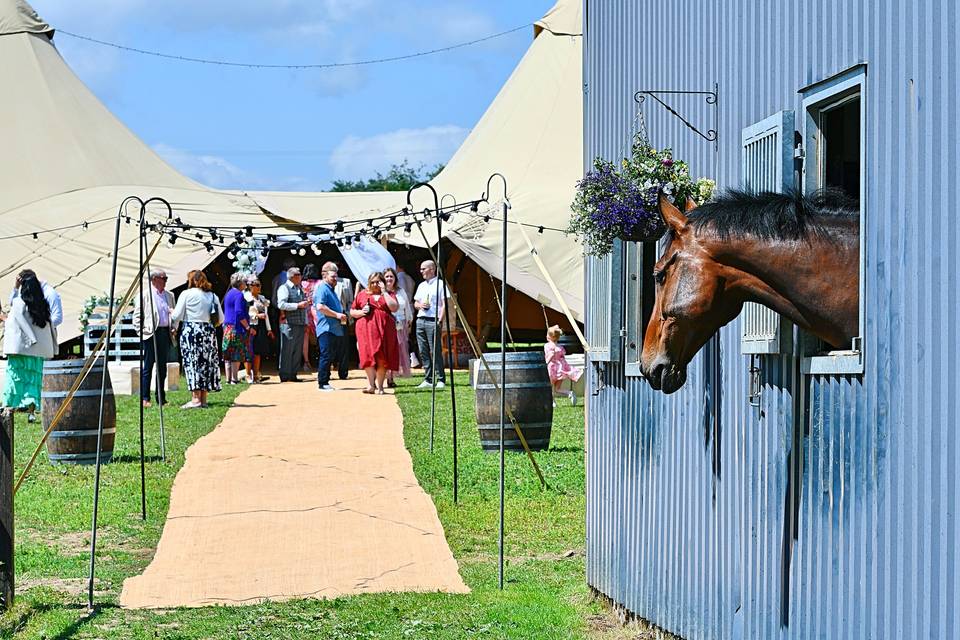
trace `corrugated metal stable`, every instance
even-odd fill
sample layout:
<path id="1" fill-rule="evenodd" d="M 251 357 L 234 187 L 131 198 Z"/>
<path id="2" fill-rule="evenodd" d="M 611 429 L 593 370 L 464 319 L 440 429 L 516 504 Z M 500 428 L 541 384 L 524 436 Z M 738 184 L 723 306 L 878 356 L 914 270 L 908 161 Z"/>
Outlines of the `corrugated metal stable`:
<path id="1" fill-rule="evenodd" d="M 800 89 L 862 63 L 866 65 L 863 181 L 866 222 L 864 372 L 861 376 L 800 374 L 797 357 L 763 354 L 760 408 L 749 405 L 749 358 L 741 354 L 739 321 L 732 323 L 692 362 L 686 387 L 669 397 L 654 391 L 616 362 L 596 363 L 589 371 L 588 454 L 587 573 L 589 584 L 642 617 L 689 640 L 729 638 L 960 638 L 960 558 L 957 521 L 960 493 L 958 287 L 960 232 L 954 193 L 960 181 L 960 148 L 956 128 L 960 78 L 956 47 L 958 3 L 953 0 L 795 0 L 791 2 L 588 0 L 585 15 L 585 158 L 624 156 L 636 127 L 634 91 L 646 89 L 719 90 L 719 142 L 715 148 L 649 101 L 644 110 L 651 140 L 689 162 L 693 174 L 714 176 L 721 186 L 740 186 L 742 129 L 782 110 L 795 110 L 799 128 L 802 110 Z M 703 131 L 713 126 L 714 108 L 698 97 L 672 97 L 668 101 Z M 617 305 L 625 284 L 614 275 L 612 302 L 586 291 L 587 306 Z M 606 317 L 593 309 L 592 321 Z"/>

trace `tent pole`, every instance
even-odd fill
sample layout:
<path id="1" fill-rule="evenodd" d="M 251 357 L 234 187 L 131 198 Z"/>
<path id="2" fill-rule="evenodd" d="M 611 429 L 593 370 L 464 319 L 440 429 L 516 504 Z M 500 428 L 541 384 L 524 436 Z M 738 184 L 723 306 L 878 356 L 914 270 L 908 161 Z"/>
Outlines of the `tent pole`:
<path id="1" fill-rule="evenodd" d="M 446 308 L 446 279 L 445 270 L 438 263 L 438 283 L 443 282 L 443 291 L 437 295 L 439 313 L 440 295 L 443 295 L 444 305 L 444 315 L 447 337 L 448 363 L 450 375 L 449 383 L 451 396 L 452 428 L 453 468 L 453 498 L 454 504 L 458 504 L 458 443 L 456 401 L 454 371 L 454 356 L 449 309 Z M 437 214 L 437 223 L 438 239 L 442 237 L 442 216 L 438 209 Z M 438 259 L 440 254 L 438 241 Z"/>
<path id="2" fill-rule="evenodd" d="M 156 333 L 158 327 L 155 327 L 151 338 L 155 355 L 154 357 L 157 373 L 155 380 L 160 427 L 161 460 L 166 463 L 165 448 L 165 438 L 163 404 L 159 399 L 164 396 L 160 379 L 160 368 L 159 366 Z M 150 302 L 150 307 L 151 319 L 153 318 L 155 307 L 154 297 L 151 290 L 149 298 Z M 150 264 L 148 257 L 143 267 L 147 278 L 150 279 Z M 145 234 L 143 237 L 143 244 L 147 243 Z"/>
<path id="3" fill-rule="evenodd" d="M 504 590 L 504 549 L 505 527 L 505 463 L 504 436 L 506 409 L 506 352 L 507 330 L 507 255 L 508 227 L 507 180 L 501 173 L 493 173 L 488 180 L 487 187 L 484 197 L 489 201 L 490 195 L 490 184 L 494 177 L 498 177 L 503 181 L 504 197 L 502 208 L 502 254 L 501 297 L 500 378 L 499 389 L 500 393 L 499 422 L 499 519 L 498 542 L 498 586 L 500 590 Z"/>
<path id="4" fill-rule="evenodd" d="M 98 421 L 93 510 L 92 516 L 88 584 L 88 611 L 94 611 L 94 585 L 99 498 L 102 458 L 102 448 L 106 386 L 110 356 L 110 336 L 113 329 L 114 315 L 114 301 L 116 282 L 121 222 L 126 204 L 132 198 L 126 198 L 121 204 L 116 218 L 111 270 L 111 278 L 108 307 L 108 319 L 104 349 L 103 371 L 102 372 Z"/>
<path id="5" fill-rule="evenodd" d="M 147 517 L 145 491 L 145 457 L 144 434 L 144 410 L 141 388 L 140 392 L 139 415 L 140 474 L 141 478 L 141 519 L 145 521 Z M 144 252 L 145 244 L 144 213 L 142 206 L 138 222 L 139 232 L 139 254 L 138 267 L 141 275 L 138 279 L 139 294 L 139 326 L 142 334 L 144 323 L 143 290 Z M 145 366 L 145 357 L 144 342 L 141 337 L 139 348 L 141 381 Z"/>
<path id="6" fill-rule="evenodd" d="M 161 387 L 159 371 L 159 365 L 157 365 L 156 389 L 158 404 L 160 436 L 161 458 L 162 462 L 166 463 L 165 440 L 165 425 L 163 404 L 160 400 L 161 396 L 165 395 Z M 166 207 L 169 219 L 173 218 L 172 207 L 166 199 L 159 197 L 152 197 L 145 201 L 142 206 L 141 219 L 141 227 L 145 222 L 147 207 L 151 202 L 158 202 Z M 145 266 L 147 276 L 149 279 L 150 265 L 150 256 L 146 256 L 146 264 L 141 266 Z M 155 357 L 155 362 L 157 362 L 157 353 L 156 330 L 153 335 L 153 342 Z M 151 292 L 150 300 L 151 302 L 151 318 L 153 317 L 154 307 L 154 299 Z M 144 233 L 143 239 L 144 247 L 146 244 L 146 236 Z"/>

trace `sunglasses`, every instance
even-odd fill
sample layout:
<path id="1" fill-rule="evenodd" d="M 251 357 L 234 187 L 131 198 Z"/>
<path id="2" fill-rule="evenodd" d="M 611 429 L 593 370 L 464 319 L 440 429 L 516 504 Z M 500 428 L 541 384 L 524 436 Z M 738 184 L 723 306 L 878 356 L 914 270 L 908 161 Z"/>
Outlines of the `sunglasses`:
<path id="1" fill-rule="evenodd" d="M 168 276 L 154 276 L 153 279 L 158 280 L 168 281 Z"/>

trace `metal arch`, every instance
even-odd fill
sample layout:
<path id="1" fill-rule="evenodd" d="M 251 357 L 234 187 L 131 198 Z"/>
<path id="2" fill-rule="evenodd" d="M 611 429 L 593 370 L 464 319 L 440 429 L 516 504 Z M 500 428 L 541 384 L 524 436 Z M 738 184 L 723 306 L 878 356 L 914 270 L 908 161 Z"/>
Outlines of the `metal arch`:
<path id="1" fill-rule="evenodd" d="M 647 96 L 652 98 L 691 130 L 705 140 L 717 144 L 718 136 L 718 108 L 717 110 L 719 87 L 715 82 L 714 91 L 691 91 L 669 90 L 639 90 L 634 95 L 634 99 L 637 104 L 638 108 L 645 102 Z M 714 111 L 714 126 L 704 133 L 660 97 L 660 95 L 695 95 L 704 96 L 706 104 L 715 106 Z"/>

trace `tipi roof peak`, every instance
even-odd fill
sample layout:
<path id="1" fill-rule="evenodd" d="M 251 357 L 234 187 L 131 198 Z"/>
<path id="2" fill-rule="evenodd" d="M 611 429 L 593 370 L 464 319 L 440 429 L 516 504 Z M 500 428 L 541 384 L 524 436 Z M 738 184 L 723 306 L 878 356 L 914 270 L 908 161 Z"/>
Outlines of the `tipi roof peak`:
<path id="1" fill-rule="evenodd" d="M 45 34 L 52 39 L 54 31 L 52 27 L 44 21 L 40 17 L 30 4 L 24 0 L 0 0 L 0 36 L 24 33 Z"/>

